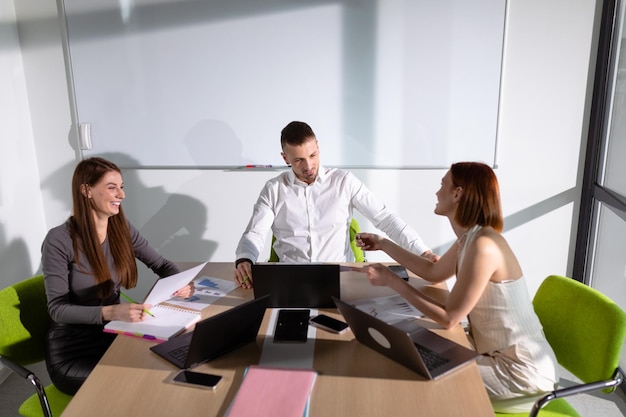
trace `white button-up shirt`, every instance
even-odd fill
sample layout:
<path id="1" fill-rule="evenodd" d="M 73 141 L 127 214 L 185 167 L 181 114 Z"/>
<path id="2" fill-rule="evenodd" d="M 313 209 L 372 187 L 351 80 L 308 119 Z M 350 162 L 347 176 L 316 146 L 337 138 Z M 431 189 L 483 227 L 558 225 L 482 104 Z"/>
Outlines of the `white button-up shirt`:
<path id="1" fill-rule="evenodd" d="M 273 247 L 281 262 L 354 262 L 354 256 L 350 246 L 349 228 L 353 215 L 353 209 L 357 210 L 377 228 L 387 234 L 390 238 L 401 246 L 417 254 L 421 254 L 429 249 L 418 234 L 389 209 L 359 180 L 350 172 L 336 168 L 325 169 L 320 166 L 316 180 L 310 184 L 298 180 L 292 170 L 283 173 L 267 182 L 261 192 L 254 206 L 252 216 L 236 250 L 236 259 L 247 258 L 256 263 L 271 228 L 276 239 Z"/>

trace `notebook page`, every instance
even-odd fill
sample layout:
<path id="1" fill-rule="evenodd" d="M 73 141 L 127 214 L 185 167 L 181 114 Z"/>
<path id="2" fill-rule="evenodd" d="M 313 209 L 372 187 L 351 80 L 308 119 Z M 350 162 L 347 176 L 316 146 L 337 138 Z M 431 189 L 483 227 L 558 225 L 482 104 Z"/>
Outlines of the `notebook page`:
<path id="1" fill-rule="evenodd" d="M 193 312 L 161 305 L 156 305 L 150 310 L 154 317 L 148 316 L 143 321 L 139 322 L 112 321 L 105 325 L 104 331 L 113 333 L 117 333 L 149 339 L 154 339 L 164 341 L 182 332 L 196 322 L 200 320 L 201 316 L 198 312 Z"/>

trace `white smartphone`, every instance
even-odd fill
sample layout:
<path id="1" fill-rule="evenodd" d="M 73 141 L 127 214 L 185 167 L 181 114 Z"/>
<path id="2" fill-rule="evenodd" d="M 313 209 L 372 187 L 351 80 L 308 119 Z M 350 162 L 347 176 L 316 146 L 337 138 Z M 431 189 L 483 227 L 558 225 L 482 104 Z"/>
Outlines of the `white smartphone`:
<path id="1" fill-rule="evenodd" d="M 310 318 L 309 322 L 312 326 L 320 328 L 330 332 L 337 333 L 342 333 L 349 328 L 348 324 L 344 322 L 323 314 Z"/>
<path id="2" fill-rule="evenodd" d="M 186 370 L 181 370 L 173 378 L 172 382 L 179 384 L 183 384 L 212 390 L 216 388 L 219 383 L 222 379 L 222 376 L 218 375 L 202 373 Z"/>

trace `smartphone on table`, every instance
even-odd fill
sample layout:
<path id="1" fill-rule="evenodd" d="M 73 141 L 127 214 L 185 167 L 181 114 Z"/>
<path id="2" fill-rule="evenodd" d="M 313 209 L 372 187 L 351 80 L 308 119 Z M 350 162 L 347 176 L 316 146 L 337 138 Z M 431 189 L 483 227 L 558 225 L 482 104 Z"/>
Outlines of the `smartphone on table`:
<path id="1" fill-rule="evenodd" d="M 181 370 L 173 378 L 172 382 L 206 389 L 214 390 L 222 379 L 222 376 L 218 375 L 198 372 L 187 370 Z"/>
<path id="2" fill-rule="evenodd" d="M 278 315 L 274 332 L 274 342 L 287 342 L 304 343 L 307 341 L 308 325 L 310 313 L 310 309 L 282 309 L 278 311 Z"/>
<path id="3" fill-rule="evenodd" d="M 342 321 L 326 315 L 320 314 L 310 319 L 309 322 L 312 326 L 334 333 L 342 333 L 348 329 L 348 324 Z"/>

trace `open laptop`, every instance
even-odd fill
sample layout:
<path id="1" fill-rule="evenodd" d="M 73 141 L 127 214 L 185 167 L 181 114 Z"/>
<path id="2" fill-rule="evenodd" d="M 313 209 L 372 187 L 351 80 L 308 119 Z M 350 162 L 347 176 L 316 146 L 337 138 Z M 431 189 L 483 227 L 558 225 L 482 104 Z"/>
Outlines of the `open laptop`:
<path id="1" fill-rule="evenodd" d="M 416 323 L 411 323 L 410 333 L 403 329 L 386 323 L 365 312 L 338 299 L 332 298 L 337 307 L 349 325 L 358 341 L 397 362 L 429 379 L 436 379 L 470 361 L 479 355 L 476 352 L 438 335 L 420 326 Z"/>
<path id="2" fill-rule="evenodd" d="M 339 282 L 340 266 L 336 264 L 305 263 L 301 264 L 289 263 L 264 263 L 262 264 L 253 264 L 252 269 L 254 296 L 258 298 L 266 295 L 270 295 L 269 307 L 278 308 L 300 307 L 313 308 L 335 308 L 332 297 L 340 297 L 340 286 Z"/>
<path id="3" fill-rule="evenodd" d="M 213 359 L 255 340 L 265 313 L 269 298 L 264 297 L 250 301 L 198 322 L 193 331 L 173 338 L 160 344 L 149 347 L 152 351 L 178 367 L 182 369 L 188 369 L 202 363 Z"/>

